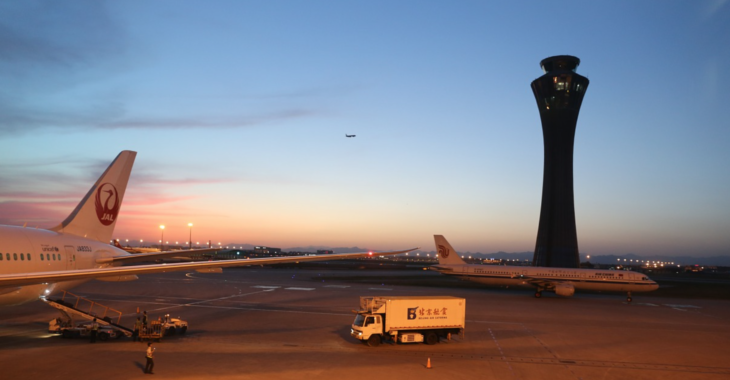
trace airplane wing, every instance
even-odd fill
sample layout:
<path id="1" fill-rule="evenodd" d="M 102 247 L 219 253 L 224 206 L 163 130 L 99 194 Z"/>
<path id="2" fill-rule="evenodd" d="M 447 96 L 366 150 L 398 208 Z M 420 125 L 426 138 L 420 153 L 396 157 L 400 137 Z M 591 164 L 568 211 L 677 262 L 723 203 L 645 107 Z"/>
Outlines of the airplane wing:
<path id="1" fill-rule="evenodd" d="M 209 269 L 270 264 L 335 260 L 368 257 L 397 255 L 419 249 L 413 248 L 408 250 L 385 252 L 372 252 L 301 256 L 266 258 L 259 258 L 244 260 L 228 260 L 197 262 L 174 263 L 102 268 L 43 272 L 7 274 L 0 275 L 0 288 L 78 280 L 118 276 L 192 270 Z"/>
<path id="2" fill-rule="evenodd" d="M 139 262 L 152 261 L 165 258 L 195 255 L 218 252 L 225 249 L 217 248 L 208 248 L 204 249 L 186 250 L 156 252 L 122 255 L 105 258 L 96 259 L 97 264 L 115 263 L 119 263 L 123 264 Z"/>
<path id="3" fill-rule="evenodd" d="M 519 278 L 524 280 L 525 283 L 533 286 L 539 289 L 546 290 L 554 290 L 557 283 L 555 281 L 538 278 L 520 275 Z"/>

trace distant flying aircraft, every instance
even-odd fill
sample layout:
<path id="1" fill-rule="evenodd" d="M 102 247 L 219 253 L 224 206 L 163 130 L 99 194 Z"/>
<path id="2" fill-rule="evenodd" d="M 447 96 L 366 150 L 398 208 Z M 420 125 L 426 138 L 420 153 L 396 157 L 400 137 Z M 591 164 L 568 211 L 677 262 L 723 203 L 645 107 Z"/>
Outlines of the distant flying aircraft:
<path id="1" fill-rule="evenodd" d="M 354 135 L 350 135 L 346 134 L 346 137 L 349 138 L 356 137 L 356 135 L 352 134 Z"/>
<path id="2" fill-rule="evenodd" d="M 438 253 L 439 264 L 429 267 L 445 275 L 461 277 L 467 280 L 489 285 L 502 286 L 517 286 L 532 287 L 536 289 L 535 297 L 540 299 L 542 291 L 554 291 L 558 296 L 571 297 L 576 290 L 588 290 L 618 292 L 627 292 L 627 302 L 632 302 L 631 292 L 643 292 L 656 290 L 659 286 L 644 274 L 632 271 L 543 267 L 513 266 L 466 264 L 449 243 L 442 235 L 433 235 Z"/>
<path id="3" fill-rule="evenodd" d="M 131 151 L 123 151 L 115 159 L 73 211 L 61 224 L 48 230 L 11 226 L 0 226 L 0 306 L 18 305 L 43 298 L 57 292 L 70 289 L 92 279 L 107 281 L 128 281 L 137 279 L 138 274 L 191 270 L 202 272 L 218 272 L 224 267 L 230 267 L 295 262 L 331 260 L 406 253 L 415 249 L 381 253 L 366 252 L 360 253 L 230 260 L 121 266 L 131 262 L 147 262 L 168 257 L 180 256 L 184 252 L 190 254 L 204 254 L 219 251 L 219 248 L 132 254 L 109 244 L 111 239 L 136 154 Z"/>

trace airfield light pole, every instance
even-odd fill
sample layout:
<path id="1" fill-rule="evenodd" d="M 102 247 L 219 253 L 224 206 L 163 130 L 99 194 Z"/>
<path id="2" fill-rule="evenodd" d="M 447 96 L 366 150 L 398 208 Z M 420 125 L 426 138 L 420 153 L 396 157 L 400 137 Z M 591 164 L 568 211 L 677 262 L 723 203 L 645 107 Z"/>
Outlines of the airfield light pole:
<path id="1" fill-rule="evenodd" d="M 161 253 L 164 249 L 164 231 L 165 227 L 164 225 L 160 225 L 161 232 L 160 249 Z"/>
<path id="2" fill-rule="evenodd" d="M 189 249 L 192 250 L 192 228 L 193 224 L 192 223 L 188 223 L 189 231 Z"/>

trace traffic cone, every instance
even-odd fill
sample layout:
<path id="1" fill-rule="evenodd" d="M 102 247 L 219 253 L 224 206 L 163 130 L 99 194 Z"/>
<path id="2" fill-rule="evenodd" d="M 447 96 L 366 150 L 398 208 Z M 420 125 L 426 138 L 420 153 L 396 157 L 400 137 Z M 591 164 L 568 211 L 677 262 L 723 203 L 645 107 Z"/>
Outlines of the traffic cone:
<path id="1" fill-rule="evenodd" d="M 428 369 L 432 369 L 430 360 L 430 356 L 427 361 L 427 365 L 426 368 Z"/>

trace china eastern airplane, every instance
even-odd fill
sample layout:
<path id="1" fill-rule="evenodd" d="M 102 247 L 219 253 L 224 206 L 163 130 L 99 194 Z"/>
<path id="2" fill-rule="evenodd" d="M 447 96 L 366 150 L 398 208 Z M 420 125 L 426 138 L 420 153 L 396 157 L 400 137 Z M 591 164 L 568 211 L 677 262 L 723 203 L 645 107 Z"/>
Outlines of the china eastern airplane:
<path id="1" fill-rule="evenodd" d="M 353 135 L 346 134 L 347 139 L 348 138 L 352 138 L 357 136 L 353 134 Z"/>
<path id="2" fill-rule="evenodd" d="M 433 235 L 438 253 L 439 264 L 429 267 L 446 275 L 461 277 L 468 280 L 489 285 L 502 286 L 517 286 L 532 287 L 536 289 L 535 297 L 540 299 L 542 291 L 554 291 L 558 296 L 571 297 L 576 290 L 585 290 L 619 292 L 627 292 L 627 302 L 632 301 L 631 292 L 643 292 L 656 290 L 659 286 L 644 274 L 632 271 L 541 267 L 466 264 L 442 235 Z"/>
<path id="3" fill-rule="evenodd" d="M 192 254 L 211 253 L 221 249 L 207 249 L 131 254 L 109 244 L 111 239 L 136 154 L 131 151 L 123 151 L 114 160 L 68 217 L 57 226 L 48 230 L 13 226 L 0 226 L 0 306 L 19 305 L 72 288 L 92 279 L 107 281 L 128 281 L 137 279 L 137 275 L 142 274 L 192 270 L 203 272 L 220 272 L 222 267 L 228 267 L 355 258 L 377 255 L 394 255 L 411 251 L 415 249 L 378 253 L 371 252 L 295 257 L 260 258 L 244 260 L 230 260 L 121 266 L 133 262 L 148 262 L 167 257 L 178 256 L 184 253 Z"/>

